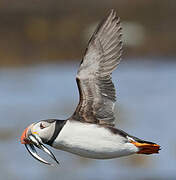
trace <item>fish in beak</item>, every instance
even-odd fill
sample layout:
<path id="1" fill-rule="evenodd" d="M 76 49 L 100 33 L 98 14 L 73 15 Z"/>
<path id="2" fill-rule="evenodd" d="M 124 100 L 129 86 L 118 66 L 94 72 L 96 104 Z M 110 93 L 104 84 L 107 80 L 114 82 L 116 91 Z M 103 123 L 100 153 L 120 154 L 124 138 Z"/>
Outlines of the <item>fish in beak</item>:
<path id="1" fill-rule="evenodd" d="M 40 149 L 46 153 L 58 164 L 59 164 L 59 163 L 52 152 L 45 146 L 44 145 L 41 139 L 38 135 L 37 133 L 33 133 L 31 132 L 31 128 L 33 125 L 32 123 L 32 125 L 26 128 L 23 132 L 20 141 L 21 139 L 21 144 L 24 144 L 28 152 L 36 159 L 41 162 L 45 164 L 52 165 L 54 165 L 50 163 L 45 160 L 39 156 L 35 148 L 36 147 Z"/>

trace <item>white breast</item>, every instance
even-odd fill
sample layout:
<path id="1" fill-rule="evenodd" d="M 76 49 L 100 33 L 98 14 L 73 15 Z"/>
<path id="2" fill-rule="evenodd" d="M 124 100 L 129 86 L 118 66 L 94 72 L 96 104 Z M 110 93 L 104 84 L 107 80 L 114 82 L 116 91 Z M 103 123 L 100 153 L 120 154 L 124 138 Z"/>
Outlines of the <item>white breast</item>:
<path id="1" fill-rule="evenodd" d="M 114 134 L 107 129 L 103 127 L 101 127 L 95 124 L 83 123 L 75 121 L 67 121 L 65 125 L 54 142 L 52 147 L 62 150 L 66 151 L 85 157 L 97 159 L 106 159 L 118 157 L 127 155 L 132 154 L 138 151 L 137 147 L 127 141 L 127 139 L 117 134 Z"/>

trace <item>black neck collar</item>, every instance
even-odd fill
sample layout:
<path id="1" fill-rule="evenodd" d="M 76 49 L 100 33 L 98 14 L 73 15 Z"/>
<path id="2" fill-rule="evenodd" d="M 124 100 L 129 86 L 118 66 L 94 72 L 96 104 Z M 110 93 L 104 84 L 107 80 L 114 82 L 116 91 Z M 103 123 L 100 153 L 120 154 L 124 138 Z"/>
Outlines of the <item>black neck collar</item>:
<path id="1" fill-rule="evenodd" d="M 66 120 L 56 120 L 55 124 L 55 128 L 54 133 L 50 140 L 44 143 L 50 145 L 51 147 L 54 141 L 57 137 L 62 129 L 66 122 Z"/>

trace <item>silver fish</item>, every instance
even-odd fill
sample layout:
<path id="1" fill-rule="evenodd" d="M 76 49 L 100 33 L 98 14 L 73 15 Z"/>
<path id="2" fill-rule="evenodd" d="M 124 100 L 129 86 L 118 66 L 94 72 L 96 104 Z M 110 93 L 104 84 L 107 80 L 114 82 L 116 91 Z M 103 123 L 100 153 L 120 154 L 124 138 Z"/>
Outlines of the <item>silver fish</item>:
<path id="1" fill-rule="evenodd" d="M 33 135 L 31 135 L 30 134 L 29 139 L 31 143 L 29 144 L 25 144 L 25 146 L 29 153 L 36 159 L 41 162 L 45 164 L 52 165 L 54 165 L 50 163 L 45 160 L 39 156 L 35 148 L 36 147 L 42 150 L 48 154 L 53 160 L 55 160 L 56 163 L 59 164 L 58 160 L 56 158 L 52 152 L 45 146 L 43 144 L 40 138 Z"/>

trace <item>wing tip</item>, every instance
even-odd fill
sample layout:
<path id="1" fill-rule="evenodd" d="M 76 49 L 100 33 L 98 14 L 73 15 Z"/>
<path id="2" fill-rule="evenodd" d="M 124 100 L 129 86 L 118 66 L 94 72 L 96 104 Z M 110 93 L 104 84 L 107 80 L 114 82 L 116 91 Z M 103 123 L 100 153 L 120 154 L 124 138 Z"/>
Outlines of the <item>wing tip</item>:
<path id="1" fill-rule="evenodd" d="M 120 23 L 120 17 L 117 15 L 117 11 L 116 10 L 112 8 L 113 9 L 110 9 L 108 14 L 107 17 L 112 18 L 113 22 L 115 20 L 117 20 L 118 23 Z"/>
<path id="2" fill-rule="evenodd" d="M 117 14 L 115 9 L 113 8 L 112 7 L 109 11 L 109 15 L 112 14 L 116 15 Z"/>

